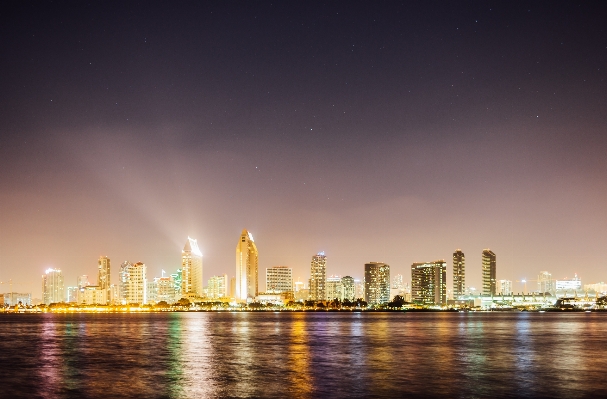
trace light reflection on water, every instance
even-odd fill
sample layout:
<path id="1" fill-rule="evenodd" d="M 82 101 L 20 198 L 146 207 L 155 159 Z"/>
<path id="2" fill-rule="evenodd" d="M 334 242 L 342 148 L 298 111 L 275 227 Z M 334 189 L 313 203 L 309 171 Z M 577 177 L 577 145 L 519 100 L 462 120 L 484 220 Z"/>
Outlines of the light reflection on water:
<path id="1" fill-rule="evenodd" d="M 213 313 L 0 315 L 0 397 L 80 398 L 93 397 L 192 398 L 209 397 L 383 397 L 408 395 L 414 397 L 566 397 L 607 396 L 607 385 L 604 374 L 607 369 L 607 313 L 582 314 L 518 313 L 489 314 L 435 313 Z"/>

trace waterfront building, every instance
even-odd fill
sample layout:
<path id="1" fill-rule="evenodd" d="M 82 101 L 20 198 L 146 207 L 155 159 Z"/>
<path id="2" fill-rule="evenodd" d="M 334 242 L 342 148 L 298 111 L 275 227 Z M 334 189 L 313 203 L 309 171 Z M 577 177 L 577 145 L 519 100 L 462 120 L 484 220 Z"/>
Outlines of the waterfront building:
<path id="1" fill-rule="evenodd" d="M 442 260 L 431 262 L 413 263 L 411 269 L 412 273 L 411 278 L 411 300 L 419 304 L 426 305 L 445 305 L 447 300 L 446 279 L 446 262 Z"/>
<path id="2" fill-rule="evenodd" d="M 177 299 L 181 298 L 182 297 L 181 292 L 182 294 L 182 278 L 183 272 L 182 274 L 182 269 L 177 269 L 176 273 L 172 273 L 170 276 L 173 280 Z"/>
<path id="3" fill-rule="evenodd" d="M 88 280 L 88 275 L 81 275 L 80 277 L 79 275 L 77 282 L 77 286 L 79 289 L 84 287 L 90 285 L 89 278 Z"/>
<path id="4" fill-rule="evenodd" d="M 355 290 L 355 299 L 364 299 L 365 297 L 365 287 L 364 278 L 362 282 L 359 278 L 354 280 Z"/>
<path id="5" fill-rule="evenodd" d="M 397 274 L 392 278 L 392 282 L 391 289 L 402 291 L 404 288 L 403 276 L 401 274 Z"/>
<path id="6" fill-rule="evenodd" d="M 547 271 L 541 271 L 539 275 L 537 280 L 538 288 L 538 293 L 555 293 L 555 286 L 554 281 L 551 274 Z"/>
<path id="7" fill-rule="evenodd" d="M 465 295 L 465 254 L 460 250 L 462 249 L 457 249 L 453 254 L 453 297 L 457 299 Z"/>
<path id="8" fill-rule="evenodd" d="M 329 276 L 326 281 L 326 299 L 330 301 L 336 299 L 343 300 L 343 294 L 342 279 L 338 276 Z"/>
<path id="9" fill-rule="evenodd" d="M 153 279 L 146 282 L 147 292 L 146 290 L 147 302 L 149 304 L 154 304 L 158 302 L 157 297 L 157 285 L 156 278 Z"/>
<path id="10" fill-rule="evenodd" d="M 154 279 L 156 287 L 156 303 L 163 301 L 169 304 L 176 302 L 176 294 L 180 293 L 176 290 L 175 286 L 175 282 L 172 275 L 167 277 L 157 277 Z"/>
<path id="11" fill-rule="evenodd" d="M 65 301 L 65 296 L 64 281 L 62 273 L 60 269 L 54 269 L 50 268 L 46 270 L 44 275 L 42 275 L 42 284 L 43 300 L 44 304 L 48 305 L 52 303 L 60 303 Z"/>
<path id="12" fill-rule="evenodd" d="M 227 274 L 217 276 L 213 276 L 208 280 L 207 293 L 207 298 L 223 298 L 228 296 L 228 278 Z"/>
<path id="13" fill-rule="evenodd" d="M 293 292 L 293 285 L 292 268 L 285 266 L 273 266 L 275 267 L 266 268 L 266 293 L 282 293 Z"/>
<path id="14" fill-rule="evenodd" d="M 78 303 L 78 296 L 79 288 L 77 287 L 67 287 L 67 302 L 70 303 Z"/>
<path id="15" fill-rule="evenodd" d="M 257 296 L 259 292 L 258 285 L 258 251 L 251 232 L 250 234 L 245 228 L 242 232 L 236 247 L 236 300 L 243 301 L 250 300 L 254 300 Z"/>
<path id="16" fill-rule="evenodd" d="M 109 302 L 110 296 L 109 290 L 111 282 L 111 276 L 110 259 L 106 256 L 101 256 L 98 261 L 98 283 L 99 289 L 105 293 L 105 300 L 100 303 L 106 304 Z"/>
<path id="17" fill-rule="evenodd" d="M 235 297 L 236 289 L 236 278 L 234 277 L 233 276 L 230 280 L 230 291 L 229 296 L 230 298 L 234 298 Z"/>
<path id="18" fill-rule="evenodd" d="M 576 291 L 581 289 L 582 285 L 582 283 L 576 273 L 574 277 L 574 278 L 569 279 L 557 280 L 556 281 L 555 287 L 557 291 L 566 291 L 571 290 Z"/>
<path id="19" fill-rule="evenodd" d="M 497 285 L 497 294 L 504 295 L 512 295 L 512 281 L 510 280 L 498 280 Z"/>
<path id="20" fill-rule="evenodd" d="M 305 288 L 305 283 L 299 280 L 294 283 L 294 292 L 296 292 L 300 291 L 300 290 Z"/>
<path id="21" fill-rule="evenodd" d="M 317 254 L 312 257 L 311 266 L 309 285 L 310 293 L 310 300 L 317 301 L 322 301 L 326 299 L 326 262 L 327 258 L 324 251 Z"/>
<path id="22" fill-rule="evenodd" d="M 369 306 L 384 304 L 390 302 L 390 266 L 381 262 L 371 262 L 364 265 L 365 274 L 365 300 Z"/>
<path id="23" fill-rule="evenodd" d="M 485 249 L 482 253 L 482 280 L 483 286 L 482 291 L 482 295 L 487 296 L 491 296 L 496 294 L 496 256 L 494 252 L 489 249 Z"/>
<path id="24" fill-rule="evenodd" d="M 182 251 L 182 271 L 181 292 L 183 296 L 188 296 L 201 297 L 203 294 L 203 265 L 202 254 L 197 243 L 197 240 L 188 237 L 185 245 Z"/>
<path id="25" fill-rule="evenodd" d="M 352 301 L 356 299 L 355 294 L 355 281 L 353 277 L 349 276 L 345 276 L 341 278 L 342 292 L 342 296 L 343 296 L 342 300 L 347 300 L 345 299 Z"/>
<path id="26" fill-rule="evenodd" d="M 5 306 L 16 306 L 20 304 L 23 306 L 31 306 L 32 304 L 31 293 L 19 293 L 12 292 L 8 293 L 3 293 L 3 302 Z"/>
<path id="27" fill-rule="evenodd" d="M 80 298 L 79 304 L 90 305 L 105 305 L 107 300 L 107 291 L 102 289 L 98 286 L 89 285 L 82 288 Z"/>
<path id="28" fill-rule="evenodd" d="M 310 290 L 306 288 L 303 288 L 295 292 L 294 293 L 294 300 L 297 301 L 302 301 L 309 300 L 310 296 Z"/>
<path id="29" fill-rule="evenodd" d="M 147 284 L 146 267 L 144 263 L 140 262 L 133 264 L 127 261 L 126 261 L 121 264 L 119 273 L 120 285 L 120 295 L 122 304 L 130 304 L 134 303 L 143 304 L 147 304 Z"/>

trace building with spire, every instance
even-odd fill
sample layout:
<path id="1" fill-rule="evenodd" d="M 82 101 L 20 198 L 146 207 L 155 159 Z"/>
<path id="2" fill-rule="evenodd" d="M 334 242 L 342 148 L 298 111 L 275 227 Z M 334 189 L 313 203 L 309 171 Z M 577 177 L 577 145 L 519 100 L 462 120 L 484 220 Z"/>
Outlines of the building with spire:
<path id="1" fill-rule="evenodd" d="M 453 298 L 457 299 L 465 295 L 465 254 L 460 250 L 462 249 L 457 249 L 453 254 Z"/>
<path id="2" fill-rule="evenodd" d="M 258 294 L 258 251 L 251 233 L 244 229 L 241 234 L 236 247 L 236 288 L 235 299 L 241 301 L 253 300 Z"/>
<path id="3" fill-rule="evenodd" d="M 482 253 L 482 296 L 491 296 L 496 295 L 497 291 L 496 286 L 496 256 L 494 252 L 489 249 L 485 249 Z"/>
<path id="4" fill-rule="evenodd" d="M 317 254 L 312 257 L 311 266 L 309 285 L 309 294 L 310 300 L 317 301 L 322 301 L 326 300 L 326 256 L 324 251 Z"/>
<path id="5" fill-rule="evenodd" d="M 195 239 L 188 237 L 182 252 L 182 269 L 181 292 L 182 296 L 200 297 L 203 296 L 203 273 L 202 254 Z"/>

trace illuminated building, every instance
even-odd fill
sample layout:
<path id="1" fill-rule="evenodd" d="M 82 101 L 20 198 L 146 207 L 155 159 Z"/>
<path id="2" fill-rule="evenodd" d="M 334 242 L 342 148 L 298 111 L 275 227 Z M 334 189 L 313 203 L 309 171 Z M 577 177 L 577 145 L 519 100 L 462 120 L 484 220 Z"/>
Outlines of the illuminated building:
<path id="1" fill-rule="evenodd" d="M 198 296 L 199 297 L 203 296 L 203 273 L 202 254 L 195 239 L 188 237 L 185 245 L 182 251 L 182 278 L 181 291 L 182 295 Z"/>
<path id="2" fill-rule="evenodd" d="M 181 298 L 182 288 L 182 269 L 177 269 L 176 273 L 174 273 L 170 275 L 172 278 L 174 283 L 176 295 L 180 298 L 177 298 L 177 299 Z"/>
<path id="3" fill-rule="evenodd" d="M 23 306 L 29 306 L 32 304 L 31 295 L 30 293 L 18 293 L 12 292 L 3 294 L 3 301 L 4 305 L 9 306 L 15 306 L 20 304 Z"/>
<path id="4" fill-rule="evenodd" d="M 275 267 L 266 268 L 266 293 L 282 293 L 293 292 L 293 285 L 292 268 L 285 266 L 273 266 Z"/>
<path id="5" fill-rule="evenodd" d="M 78 294 L 79 290 L 78 287 L 67 287 L 67 302 L 70 303 L 78 303 Z"/>
<path id="6" fill-rule="evenodd" d="M 241 234 L 236 249 L 236 300 L 245 301 L 248 299 L 253 300 L 258 294 L 258 252 L 252 235 L 245 228 Z"/>
<path id="7" fill-rule="evenodd" d="M 342 283 L 342 279 L 338 276 L 331 276 L 326 279 L 326 299 L 330 301 L 336 299 L 343 300 Z"/>
<path id="8" fill-rule="evenodd" d="M 305 288 L 305 283 L 300 281 L 298 281 L 294 283 L 294 291 L 297 292 Z"/>
<path id="9" fill-rule="evenodd" d="M 78 277 L 78 285 L 77 283 L 78 288 L 82 288 L 86 286 L 90 285 L 90 283 L 88 279 L 88 275 L 82 275 Z"/>
<path id="10" fill-rule="evenodd" d="M 65 295 L 64 282 L 62 273 L 60 269 L 56 269 L 48 268 L 42 278 L 42 282 L 43 302 L 47 305 L 53 303 L 60 303 L 65 301 Z"/>
<path id="11" fill-rule="evenodd" d="M 355 299 L 363 299 L 365 296 L 365 285 L 363 280 L 362 283 L 359 279 L 355 279 L 354 281 L 355 287 Z"/>
<path id="12" fill-rule="evenodd" d="M 158 277 L 154 279 L 156 286 L 156 303 L 163 301 L 169 304 L 176 302 L 176 294 L 175 283 L 173 276 L 172 275 L 167 277 Z"/>
<path id="13" fill-rule="evenodd" d="M 547 271 L 541 271 L 539 275 L 537 280 L 538 286 L 538 293 L 555 293 L 555 286 L 554 281 L 551 274 Z"/>
<path id="14" fill-rule="evenodd" d="M 324 252 L 320 252 L 312 257 L 311 266 L 309 285 L 310 293 L 310 300 L 317 301 L 324 301 L 326 298 L 326 257 Z"/>
<path id="15" fill-rule="evenodd" d="M 110 259 L 106 256 L 100 256 L 98 263 L 98 283 L 99 289 L 105 293 L 105 300 L 99 303 L 105 304 L 109 302 L 110 296 L 109 290 L 111 282 L 110 265 Z"/>
<path id="16" fill-rule="evenodd" d="M 411 298 L 413 302 L 424 305 L 445 305 L 447 300 L 446 285 L 446 263 L 443 259 L 438 261 L 421 263 L 413 263 L 411 268 L 412 274 L 411 291 Z"/>
<path id="17" fill-rule="evenodd" d="M 366 264 L 365 265 L 365 300 L 369 306 L 382 304 L 390 302 L 390 266 L 381 262 L 371 262 Z"/>
<path id="18" fill-rule="evenodd" d="M 353 277 L 349 276 L 344 276 L 341 280 L 342 288 L 342 292 L 343 300 L 347 299 L 348 300 L 352 301 L 356 299 L 355 294 L 355 281 Z"/>
<path id="19" fill-rule="evenodd" d="M 105 305 L 107 300 L 107 294 L 108 294 L 107 290 L 103 290 L 98 286 L 89 285 L 81 288 L 81 299 L 80 304 L 89 305 Z"/>
<path id="20" fill-rule="evenodd" d="M 147 287 L 146 266 L 141 262 L 133 264 L 127 261 L 126 261 L 121 264 L 119 273 L 120 285 L 120 296 L 122 304 L 135 304 L 133 303 L 143 304 L 147 304 Z"/>
<path id="21" fill-rule="evenodd" d="M 453 254 L 453 298 L 457 299 L 465 295 L 465 254 L 458 248 Z"/>
<path id="22" fill-rule="evenodd" d="M 556 280 L 556 290 L 568 291 L 569 290 L 580 290 L 582 286 L 582 282 L 581 281 L 578 277 L 576 273 L 574 277 L 575 278 L 570 279 Z"/>
<path id="23" fill-rule="evenodd" d="M 208 281 L 207 296 L 210 298 L 223 298 L 228 296 L 227 289 L 228 291 L 228 278 L 227 274 L 223 274 L 225 275 L 211 277 Z"/>
<path id="24" fill-rule="evenodd" d="M 511 295 L 512 293 L 512 281 L 510 280 L 498 280 L 497 283 L 497 294 L 506 295 Z"/>
<path id="25" fill-rule="evenodd" d="M 235 297 L 236 287 L 236 278 L 234 277 L 233 276 L 230 280 L 230 289 L 229 296 L 230 298 L 234 298 Z"/>
<path id="26" fill-rule="evenodd" d="M 489 249 L 485 249 L 482 253 L 482 285 L 483 283 L 482 292 L 482 296 L 491 296 L 496 294 L 496 254 Z"/>

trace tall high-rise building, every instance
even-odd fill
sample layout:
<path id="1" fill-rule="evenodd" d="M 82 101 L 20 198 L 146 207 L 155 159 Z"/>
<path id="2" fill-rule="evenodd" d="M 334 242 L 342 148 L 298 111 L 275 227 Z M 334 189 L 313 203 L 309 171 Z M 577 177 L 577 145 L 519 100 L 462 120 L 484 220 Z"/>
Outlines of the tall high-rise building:
<path id="1" fill-rule="evenodd" d="M 363 281 L 356 279 L 354 280 L 355 292 L 355 299 L 364 299 L 365 297 L 365 286 L 364 279 L 363 277 Z"/>
<path id="2" fill-rule="evenodd" d="M 65 295 L 64 282 L 62 273 L 60 269 L 54 269 L 50 268 L 46 270 L 44 275 L 42 275 L 42 282 L 43 302 L 46 304 L 65 302 Z"/>
<path id="3" fill-rule="evenodd" d="M 503 295 L 511 295 L 512 293 L 512 281 L 510 280 L 498 280 L 497 285 L 497 293 Z"/>
<path id="4" fill-rule="evenodd" d="M 211 277 L 208 281 L 207 290 L 207 296 L 210 298 L 223 298 L 228 296 L 228 278 L 227 274 L 223 274 L 225 275 L 215 276 Z"/>
<path id="5" fill-rule="evenodd" d="M 365 265 L 365 300 L 368 305 L 377 305 L 390 302 L 390 266 L 381 262 L 371 262 L 366 264 Z"/>
<path id="6" fill-rule="evenodd" d="M 111 284 L 110 263 L 110 259 L 106 256 L 101 256 L 98 261 L 98 289 L 103 291 L 103 295 L 105 296 L 105 301 L 102 303 L 109 303 L 110 296 L 109 289 Z"/>
<path id="7" fill-rule="evenodd" d="M 446 262 L 442 260 L 431 262 L 413 263 L 411 270 L 412 271 L 411 294 L 412 301 L 424 305 L 445 305 L 447 300 L 446 279 Z"/>
<path id="8" fill-rule="evenodd" d="M 182 251 L 182 295 L 203 296 L 203 271 L 202 254 L 195 239 L 188 237 L 185 245 Z"/>
<path id="9" fill-rule="evenodd" d="M 248 299 L 254 299 L 258 294 L 258 251 L 252 235 L 245 228 L 241 234 L 236 249 L 236 300 L 245 301 Z"/>
<path id="10" fill-rule="evenodd" d="M 355 281 L 353 277 L 349 276 L 345 276 L 341 279 L 343 298 L 341 299 L 345 300 L 346 299 L 352 301 L 356 299 L 355 294 Z"/>
<path id="11" fill-rule="evenodd" d="M 78 288 L 81 289 L 89 285 L 90 285 L 90 283 L 88 279 L 88 275 L 82 275 L 78 277 L 77 284 Z"/>
<path id="12" fill-rule="evenodd" d="M 555 283 L 553 279 L 551 274 L 547 271 L 541 271 L 539 275 L 537 280 L 538 286 L 538 293 L 555 293 Z"/>
<path id="13" fill-rule="evenodd" d="M 322 301 L 326 300 L 326 256 L 324 252 L 320 252 L 312 257 L 311 266 L 309 285 L 310 292 L 309 294 L 310 300 L 317 301 Z"/>
<path id="14" fill-rule="evenodd" d="M 485 296 L 490 296 L 496 294 L 496 254 L 489 249 L 485 249 L 482 253 L 482 284 L 483 282 L 482 295 Z"/>
<path id="15" fill-rule="evenodd" d="M 453 298 L 457 299 L 465 295 L 465 256 L 463 252 L 458 248 L 453 254 Z"/>
<path id="16" fill-rule="evenodd" d="M 293 292 L 293 285 L 292 268 L 285 266 L 273 266 L 275 267 L 266 268 L 266 293 L 282 293 Z"/>
<path id="17" fill-rule="evenodd" d="M 336 299 L 343 300 L 343 292 L 342 279 L 338 276 L 329 276 L 326 281 L 326 299 L 330 301 Z"/>
<path id="18" fill-rule="evenodd" d="M 119 273 L 120 287 L 120 296 L 122 304 L 130 304 L 134 303 L 143 304 L 147 304 L 147 284 L 146 267 L 144 263 L 140 262 L 133 264 L 127 261 L 126 261 L 121 264 Z"/>

